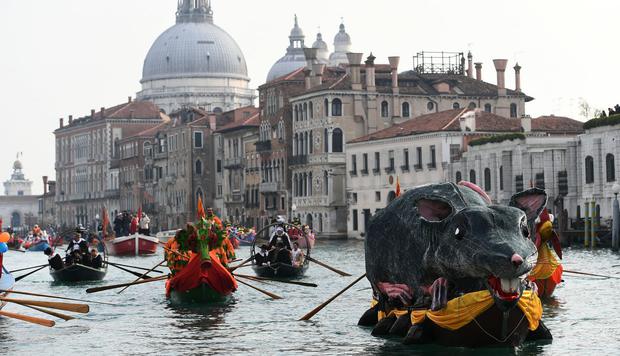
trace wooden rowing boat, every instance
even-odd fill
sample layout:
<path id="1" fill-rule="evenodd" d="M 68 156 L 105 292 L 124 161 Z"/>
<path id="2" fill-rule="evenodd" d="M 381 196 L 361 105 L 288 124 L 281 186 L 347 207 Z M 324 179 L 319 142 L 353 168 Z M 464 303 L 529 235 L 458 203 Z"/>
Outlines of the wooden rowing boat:
<path id="1" fill-rule="evenodd" d="M 74 264 L 65 267 L 59 270 L 55 270 L 50 267 L 50 274 L 55 282 L 70 282 L 93 281 L 103 280 L 107 272 L 107 263 L 102 265 L 106 267 L 99 268 L 95 268 L 88 266 L 80 264 Z"/>
<path id="2" fill-rule="evenodd" d="M 307 258 L 301 266 L 297 267 L 287 264 L 282 263 L 266 264 L 261 265 L 253 264 L 252 267 L 256 274 L 261 277 L 278 278 L 295 278 L 300 277 L 304 275 L 309 266 L 309 262 Z"/>

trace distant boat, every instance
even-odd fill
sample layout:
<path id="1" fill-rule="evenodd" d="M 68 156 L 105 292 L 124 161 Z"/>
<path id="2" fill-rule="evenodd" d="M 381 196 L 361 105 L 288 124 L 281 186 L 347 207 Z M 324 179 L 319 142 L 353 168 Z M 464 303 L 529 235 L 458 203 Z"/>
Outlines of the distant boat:
<path id="1" fill-rule="evenodd" d="M 69 265 L 59 270 L 55 270 L 50 267 L 50 274 L 55 282 L 71 282 L 94 281 L 103 280 L 107 272 L 107 265 L 105 262 L 102 268 L 95 268 L 79 264 L 75 264 Z"/>
<path id="2" fill-rule="evenodd" d="M 135 234 L 128 236 L 120 237 L 110 240 L 105 241 L 106 247 L 110 255 L 117 256 L 134 256 L 155 254 L 160 240 L 158 238 L 140 234 Z"/>

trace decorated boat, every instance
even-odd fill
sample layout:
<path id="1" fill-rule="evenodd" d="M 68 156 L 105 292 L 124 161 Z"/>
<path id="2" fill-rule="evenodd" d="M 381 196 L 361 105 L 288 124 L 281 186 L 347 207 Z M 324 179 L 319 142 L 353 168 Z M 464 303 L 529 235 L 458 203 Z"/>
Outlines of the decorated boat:
<path id="1" fill-rule="evenodd" d="M 219 218 L 213 214 L 211 209 L 205 214 L 199 199 L 199 221 L 195 224 L 188 224 L 186 228 L 178 231 L 173 239 L 169 240 L 164 249 L 165 257 L 168 266 L 171 272 L 171 276 L 166 283 L 166 297 L 174 304 L 204 304 L 224 302 L 228 301 L 237 288 L 237 282 L 228 269 L 228 263 L 236 258 L 234 249 Z"/>
<path id="2" fill-rule="evenodd" d="M 536 247 L 530 238 L 528 222 L 533 222 L 546 204 L 547 196 L 543 190 L 534 188 L 512 196 L 510 206 L 494 205 L 483 190 L 470 182 L 462 182 L 457 185 L 452 183 L 434 184 L 411 189 L 374 216 L 370 223 L 366 237 L 366 273 L 373 290 L 373 303 L 358 324 L 373 327 L 372 335 L 394 335 L 402 337 L 405 344 L 435 343 L 442 345 L 468 347 L 499 346 L 518 346 L 527 339 L 552 339 L 551 334 L 542 321 L 542 305 L 533 285 L 527 278 L 534 265 Z"/>
<path id="3" fill-rule="evenodd" d="M 158 238 L 140 234 L 135 234 L 128 236 L 118 237 L 111 240 L 106 240 L 105 243 L 109 253 L 114 256 L 134 256 L 155 254 L 160 240 Z"/>
<path id="4" fill-rule="evenodd" d="M 306 237 L 298 226 L 291 224 L 281 222 L 274 224 L 268 225 L 262 229 L 256 234 L 256 238 L 251 248 L 251 252 L 252 256 L 256 256 L 258 252 L 257 245 L 259 243 L 263 244 L 262 247 L 274 245 L 269 243 L 273 237 L 268 234 L 275 227 L 280 227 L 289 231 L 297 231 L 297 240 L 293 240 L 289 234 L 290 243 L 298 242 L 300 249 L 305 250 L 303 261 L 297 265 L 293 265 L 292 260 L 290 263 L 284 262 L 279 262 L 271 253 L 277 253 L 277 250 L 272 249 L 269 253 L 268 257 L 274 261 L 264 261 L 257 262 L 256 258 L 252 260 L 252 268 L 257 276 L 269 278 L 273 277 L 282 278 L 295 278 L 303 276 L 309 267 L 309 258 L 311 251 L 311 246 Z M 304 249 L 299 243 L 299 240 L 306 240 Z"/>
<path id="5" fill-rule="evenodd" d="M 545 208 L 536 221 L 536 238 L 535 242 L 538 252 L 538 257 L 536 265 L 528 277 L 536 284 L 539 297 L 544 298 L 551 297 L 556 287 L 562 280 L 563 267 L 559 259 L 562 259 L 562 251 L 560 241 L 558 235 L 553 229 L 553 215 L 549 214 Z M 553 252 L 550 246 L 553 245 Z"/>

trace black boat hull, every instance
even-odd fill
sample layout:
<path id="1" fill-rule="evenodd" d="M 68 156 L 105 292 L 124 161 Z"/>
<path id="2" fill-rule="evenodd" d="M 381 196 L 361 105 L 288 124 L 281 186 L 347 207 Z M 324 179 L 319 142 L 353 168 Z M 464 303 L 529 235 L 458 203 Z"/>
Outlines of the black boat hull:
<path id="1" fill-rule="evenodd" d="M 263 277 L 276 278 L 295 278 L 303 276 L 308 268 L 309 264 L 306 260 L 303 265 L 299 267 L 295 267 L 291 265 L 279 263 L 268 265 L 263 265 L 259 266 L 255 264 L 252 267 L 255 272 L 257 276 Z"/>
<path id="2" fill-rule="evenodd" d="M 96 269 L 94 268 L 78 264 L 73 264 L 75 265 L 68 266 L 60 270 L 56 270 L 50 269 L 50 273 L 55 282 L 71 282 L 92 281 L 96 281 L 103 280 L 107 272 L 107 268 Z"/>

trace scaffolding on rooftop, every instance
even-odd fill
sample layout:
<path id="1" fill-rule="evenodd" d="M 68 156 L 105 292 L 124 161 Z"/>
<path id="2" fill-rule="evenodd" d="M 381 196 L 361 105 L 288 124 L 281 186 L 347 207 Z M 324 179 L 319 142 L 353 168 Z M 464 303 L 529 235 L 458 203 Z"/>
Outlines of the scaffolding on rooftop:
<path id="1" fill-rule="evenodd" d="M 429 73 L 452 74 L 456 74 L 465 75 L 465 58 L 463 52 L 422 52 L 419 52 L 413 57 L 414 71 L 418 73 Z"/>

